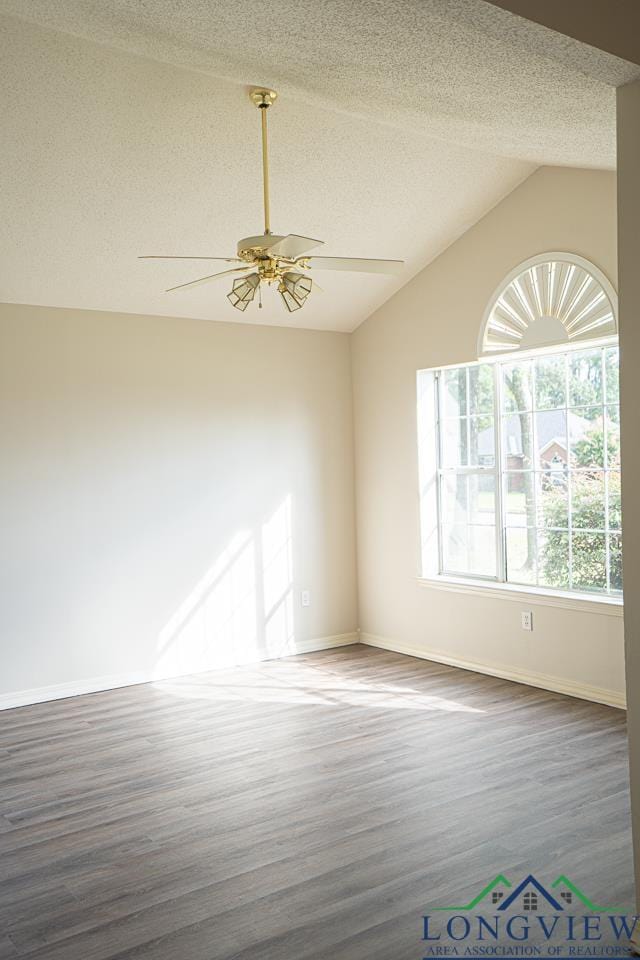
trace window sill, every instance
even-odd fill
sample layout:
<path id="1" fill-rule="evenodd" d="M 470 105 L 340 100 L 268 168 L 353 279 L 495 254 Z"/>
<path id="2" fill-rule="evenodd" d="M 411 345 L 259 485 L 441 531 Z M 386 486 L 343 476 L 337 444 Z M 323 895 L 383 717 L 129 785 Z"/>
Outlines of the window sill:
<path id="1" fill-rule="evenodd" d="M 537 605 L 549 606 L 577 611 L 616 617 L 622 617 L 624 609 L 622 598 L 582 595 L 490 581 L 481 582 L 440 575 L 431 577 L 417 578 L 419 585 L 431 589 L 435 589 L 507 600 L 520 603 L 526 602 Z"/>

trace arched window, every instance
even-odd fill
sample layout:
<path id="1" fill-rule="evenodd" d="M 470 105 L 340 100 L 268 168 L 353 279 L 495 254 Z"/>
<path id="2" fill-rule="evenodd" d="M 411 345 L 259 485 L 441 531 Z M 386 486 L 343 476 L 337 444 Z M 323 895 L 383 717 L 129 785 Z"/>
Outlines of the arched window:
<path id="1" fill-rule="evenodd" d="M 576 255 L 552 252 L 521 263 L 502 282 L 487 306 L 480 331 L 479 361 L 419 372 L 418 379 L 423 577 L 520 585 L 539 592 L 560 591 L 620 600 L 622 592 L 617 316 L 617 297 L 610 283 L 598 268 Z"/>
<path id="2" fill-rule="evenodd" d="M 504 280 L 491 298 L 482 323 L 478 351 L 480 356 L 485 356 L 615 336 L 617 332 L 617 299 L 614 289 L 602 272 L 593 264 L 577 255 L 565 253 L 549 253 L 532 258 L 517 266 Z"/>

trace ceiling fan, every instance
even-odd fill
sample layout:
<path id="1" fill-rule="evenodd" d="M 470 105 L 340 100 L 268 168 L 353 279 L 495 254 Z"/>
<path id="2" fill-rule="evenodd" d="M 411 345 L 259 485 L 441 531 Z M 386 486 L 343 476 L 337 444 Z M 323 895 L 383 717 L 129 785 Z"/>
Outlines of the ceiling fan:
<path id="1" fill-rule="evenodd" d="M 386 274 L 396 274 L 405 262 L 400 260 L 324 257 L 312 256 L 308 252 L 323 245 L 322 241 L 296 235 L 277 235 L 271 233 L 270 224 L 269 173 L 267 129 L 267 111 L 277 98 L 276 91 L 260 88 L 250 88 L 251 101 L 259 108 L 261 116 L 264 213 L 264 231 L 262 235 L 244 238 L 237 243 L 237 257 L 144 256 L 138 259 L 189 260 L 219 261 L 240 265 L 169 288 L 168 292 L 192 288 L 230 274 L 241 274 L 233 280 L 231 293 L 226 294 L 232 306 L 244 312 L 263 283 L 275 284 L 287 309 L 292 312 L 303 307 L 312 289 L 313 281 L 305 272 L 312 270 L 331 270 Z M 261 295 L 258 304 L 262 306 Z"/>

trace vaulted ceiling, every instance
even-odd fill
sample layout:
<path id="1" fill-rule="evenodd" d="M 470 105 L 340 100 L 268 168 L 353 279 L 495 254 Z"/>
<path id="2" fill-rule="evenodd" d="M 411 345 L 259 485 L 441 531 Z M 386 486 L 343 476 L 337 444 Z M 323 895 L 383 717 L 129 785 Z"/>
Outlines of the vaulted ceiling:
<path id="1" fill-rule="evenodd" d="M 542 163 L 610 168 L 614 165 L 615 85 L 638 76 L 637 67 L 558 35 L 480 0 L 275 0 L 261 8 L 245 0 L 151 0 L 145 4 L 117 0 L 0 0 L 4 114 L 0 159 L 4 175 L 0 300 L 126 312 L 350 330 Z M 239 315 L 226 300 L 227 280 L 175 294 L 163 294 L 164 288 L 212 271 L 208 265 L 142 262 L 136 256 L 148 253 L 233 256 L 238 238 L 261 232 L 260 121 L 245 88 L 257 83 L 274 87 L 281 94 L 270 115 L 273 230 L 323 238 L 322 255 L 404 258 L 407 266 L 398 278 L 323 273 L 317 277 L 322 287 L 298 313 L 289 316 L 275 296 Z"/>

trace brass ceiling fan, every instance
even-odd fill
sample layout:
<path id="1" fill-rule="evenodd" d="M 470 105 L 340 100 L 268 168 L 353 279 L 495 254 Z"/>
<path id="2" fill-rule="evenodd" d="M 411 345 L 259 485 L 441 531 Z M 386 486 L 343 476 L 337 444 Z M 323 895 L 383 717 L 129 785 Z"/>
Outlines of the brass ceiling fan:
<path id="1" fill-rule="evenodd" d="M 262 283 L 275 284 L 288 311 L 295 311 L 303 306 L 312 289 L 313 281 L 304 271 L 315 270 L 333 270 L 385 274 L 396 274 L 405 262 L 400 260 L 324 257 L 309 255 L 309 251 L 323 245 L 322 241 L 296 235 L 277 235 L 271 233 L 270 223 L 269 175 L 267 129 L 267 111 L 277 98 L 276 91 L 260 88 L 252 88 L 249 93 L 253 103 L 259 108 L 261 116 L 264 211 L 264 231 L 262 235 L 244 238 L 237 243 L 237 257 L 144 256 L 138 259 L 189 260 L 202 260 L 241 264 L 232 268 L 169 288 L 166 292 L 188 289 L 231 274 L 243 274 L 234 279 L 231 292 L 227 296 L 234 308 L 244 311 L 253 300 Z"/>

